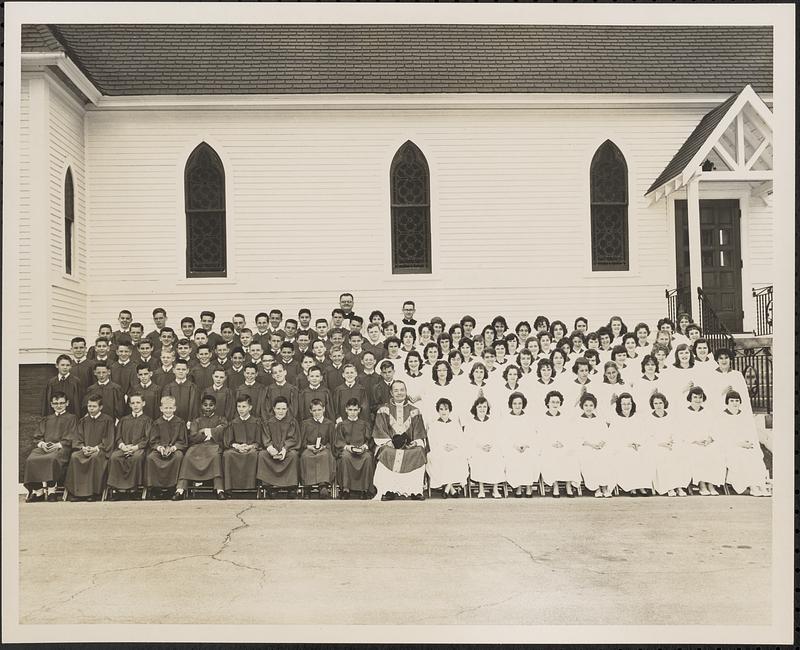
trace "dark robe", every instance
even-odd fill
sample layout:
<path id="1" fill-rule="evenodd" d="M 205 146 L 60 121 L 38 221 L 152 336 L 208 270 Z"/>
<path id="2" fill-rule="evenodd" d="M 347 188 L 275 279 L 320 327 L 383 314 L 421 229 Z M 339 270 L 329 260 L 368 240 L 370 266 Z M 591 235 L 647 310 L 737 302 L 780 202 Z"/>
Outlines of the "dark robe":
<path id="1" fill-rule="evenodd" d="M 362 347 L 357 353 L 350 350 L 345 354 L 344 362 L 347 364 L 353 364 L 359 374 L 363 372 L 363 363 L 362 359 L 363 355 L 366 350 Z"/>
<path id="2" fill-rule="evenodd" d="M 138 365 L 142 363 L 146 363 L 149 369 L 154 373 L 160 366 L 160 359 L 152 353 L 149 359 L 145 360 L 140 357 L 136 365 Z"/>
<path id="3" fill-rule="evenodd" d="M 162 391 L 162 398 L 165 396 L 171 396 L 175 398 L 176 402 L 176 408 L 175 417 L 182 419 L 186 423 L 194 419 L 199 411 L 199 389 L 188 379 L 181 384 L 173 382 L 164 387 Z"/>
<path id="4" fill-rule="evenodd" d="M 276 382 L 268 386 L 265 392 L 261 406 L 260 415 L 262 421 L 266 422 L 272 417 L 273 413 L 272 409 L 274 401 L 277 397 L 283 397 L 287 399 L 288 403 L 288 416 L 296 419 L 298 417 L 299 391 L 295 386 L 287 381 L 283 386 L 278 386 Z"/>
<path id="5" fill-rule="evenodd" d="M 74 357 L 72 360 L 72 367 L 70 373 L 79 379 L 81 383 L 82 396 L 90 385 L 95 382 L 94 369 L 96 362 L 85 357 L 79 362 Z"/>
<path id="6" fill-rule="evenodd" d="M 74 414 L 67 412 L 60 415 L 51 414 L 41 419 L 33 438 L 34 446 L 40 442 L 53 443 L 61 443 L 63 448 L 48 452 L 36 447 L 32 450 L 25 462 L 23 482 L 29 489 L 39 489 L 43 482 L 57 482 L 62 480 L 68 464 L 72 446 L 77 438 L 77 427 L 78 419 Z"/>
<path id="7" fill-rule="evenodd" d="M 272 417 L 266 421 L 262 442 L 264 449 L 259 452 L 257 478 L 266 485 L 277 487 L 290 487 L 297 486 L 299 482 L 299 468 L 297 448 L 299 444 L 300 433 L 297 421 L 288 413 L 282 420 Z M 273 459 L 269 452 L 270 447 L 279 452 L 286 448 L 286 458 L 281 461 Z"/>
<path id="8" fill-rule="evenodd" d="M 220 334 L 216 332 L 211 331 L 207 333 L 207 343 L 213 355 L 217 343 L 225 341 Z"/>
<path id="9" fill-rule="evenodd" d="M 189 378 L 196 386 L 200 394 L 205 389 L 213 385 L 212 373 L 219 368 L 212 361 L 208 366 L 196 365 L 189 373 Z"/>
<path id="10" fill-rule="evenodd" d="M 148 443 L 148 451 L 145 463 L 145 480 L 148 487 L 170 488 L 176 485 L 183 454 L 187 446 L 187 428 L 184 420 L 176 415 L 168 421 L 161 417 L 153 422 Z M 164 459 L 156 449 L 160 446 L 168 447 L 175 446 L 177 450 Z"/>
<path id="11" fill-rule="evenodd" d="M 137 417 L 126 415 L 117 424 L 113 450 L 109 459 L 107 483 L 109 487 L 122 490 L 128 490 L 138 488 L 144 484 L 144 469 L 145 455 L 153 422 L 152 418 L 144 413 Z M 120 442 L 129 445 L 135 445 L 139 448 L 131 454 L 126 456 L 119 446 Z"/>
<path id="12" fill-rule="evenodd" d="M 343 490 L 353 490 L 363 492 L 371 491 L 374 471 L 374 461 L 371 449 L 372 433 L 368 422 L 360 418 L 355 421 L 345 419 L 335 426 L 335 447 L 338 458 L 337 470 L 338 482 Z M 360 446 L 366 444 L 367 448 L 361 453 L 353 453 L 344 449 L 345 445 Z"/>
<path id="13" fill-rule="evenodd" d="M 338 386 L 344 384 L 344 379 L 342 375 L 344 364 L 343 364 L 337 368 L 331 365 L 327 368 L 324 374 L 324 382 L 329 391 L 333 393 Z"/>
<path id="14" fill-rule="evenodd" d="M 243 373 L 244 365 L 238 371 L 231 365 L 226 371 L 227 378 L 225 383 L 228 388 L 235 393 L 238 387 L 245 382 Z"/>
<path id="15" fill-rule="evenodd" d="M 103 401 L 102 412 L 109 415 L 115 420 L 120 418 L 125 414 L 126 405 L 123 392 L 120 386 L 112 381 L 108 381 L 103 387 L 97 383 L 91 385 L 87 391 L 82 401 L 82 412 L 86 413 L 86 406 L 89 397 L 96 395 L 100 395 Z"/>
<path id="16" fill-rule="evenodd" d="M 130 343 L 132 340 L 130 329 L 126 331 L 118 330 L 112 331 L 111 343 L 115 348 L 123 341 Z"/>
<path id="17" fill-rule="evenodd" d="M 382 378 L 372 386 L 372 391 L 369 397 L 371 418 L 374 423 L 379 408 L 387 403 L 391 397 L 391 384 L 387 384 Z"/>
<path id="18" fill-rule="evenodd" d="M 256 382 L 266 387 L 275 382 L 272 376 L 271 371 L 266 371 L 263 366 L 259 365 L 256 377 Z"/>
<path id="19" fill-rule="evenodd" d="M 288 362 L 284 361 L 281 357 L 280 362 L 286 370 L 286 381 L 295 386 L 298 378 L 298 374 L 303 373 L 299 362 L 295 361 L 293 358 Z"/>
<path id="20" fill-rule="evenodd" d="M 162 388 L 175 381 L 176 378 L 173 371 L 174 366 L 167 371 L 164 370 L 163 366 L 160 366 L 154 371 L 152 380 Z"/>
<path id="21" fill-rule="evenodd" d="M 298 400 L 298 412 L 300 421 L 311 417 L 310 412 L 310 407 L 312 399 L 320 399 L 325 407 L 324 416 L 329 418 L 334 417 L 332 407 L 332 401 L 330 391 L 321 385 L 318 389 L 313 389 L 310 387 L 300 391 Z"/>
<path id="22" fill-rule="evenodd" d="M 41 415 L 46 416 L 54 413 L 50 403 L 52 398 L 52 394 L 59 391 L 64 392 L 69 402 L 66 408 L 67 412 L 80 417 L 84 390 L 81 380 L 71 373 L 67 377 L 62 380 L 60 374 L 48 380 L 45 386 L 42 404 Z"/>
<path id="23" fill-rule="evenodd" d="M 369 351 L 373 353 L 376 359 L 376 367 L 381 360 L 387 356 L 386 351 L 382 344 L 383 343 L 373 344 L 369 340 L 365 340 L 362 345 L 363 351 Z"/>
<path id="24" fill-rule="evenodd" d="M 259 450 L 261 446 L 263 437 L 263 425 L 260 419 L 251 415 L 247 420 L 243 420 L 238 416 L 228 424 L 224 434 L 224 445 L 225 449 L 223 453 L 224 483 L 226 490 L 243 489 L 254 489 L 256 485 L 256 475 L 258 466 Z M 256 444 L 256 448 L 248 452 L 240 452 L 232 447 L 233 443 L 243 444 Z"/>
<path id="25" fill-rule="evenodd" d="M 161 349 L 161 342 L 160 338 L 161 332 L 158 330 L 153 330 L 144 337 L 151 342 L 152 347 L 155 352 Z"/>
<path id="26" fill-rule="evenodd" d="M 223 360 L 215 356 L 211 362 L 216 368 L 224 370 L 226 373 L 232 367 L 232 363 L 230 357 L 227 357 Z M 229 347 L 232 345 L 228 343 Z"/>
<path id="27" fill-rule="evenodd" d="M 216 401 L 215 412 L 221 416 L 227 421 L 231 420 L 235 417 L 236 413 L 235 394 L 224 384 L 218 391 L 213 385 L 208 387 L 201 392 L 200 403 L 202 404 L 203 399 L 206 395 L 213 396 Z"/>
<path id="28" fill-rule="evenodd" d="M 264 385 L 256 381 L 254 384 L 249 386 L 243 382 L 236 390 L 236 399 L 243 395 L 247 395 L 251 398 L 252 412 L 252 417 L 257 417 L 261 407 L 266 389 Z"/>
<path id="29" fill-rule="evenodd" d="M 369 411 L 369 401 L 367 397 L 366 389 L 356 380 L 353 386 L 349 387 L 343 383 L 334 390 L 332 395 L 333 409 L 333 418 L 347 419 L 346 405 L 349 400 L 354 398 L 358 400 L 359 406 L 361 407 L 360 416 L 367 418 Z"/>
<path id="30" fill-rule="evenodd" d="M 86 415 L 78 422 L 77 435 L 66 476 L 65 487 L 72 496 L 85 497 L 102 494 L 107 467 L 107 459 L 113 448 L 115 434 L 114 419 L 108 415 L 101 412 L 97 418 Z M 100 450 L 96 455 L 86 456 L 80 449 L 85 446 L 99 446 Z"/>
<path id="31" fill-rule="evenodd" d="M 142 412 L 147 415 L 152 421 L 160 417 L 160 400 L 162 393 L 162 387 L 151 380 L 150 384 L 145 388 L 138 381 L 131 387 L 131 392 L 141 392 L 145 404 Z M 126 410 L 130 413 L 130 407 Z"/>
<path id="32" fill-rule="evenodd" d="M 179 474 L 179 480 L 202 481 L 213 479 L 218 479 L 222 477 L 222 446 L 224 433 L 228 422 L 224 416 L 214 414 L 210 417 L 200 415 L 192 421 L 188 436 L 188 447 L 185 453 Z M 213 438 L 207 442 L 202 429 L 210 428 Z"/>
<path id="33" fill-rule="evenodd" d="M 372 391 L 375 385 L 382 380 L 382 378 L 378 371 L 366 375 L 363 371 L 357 375 L 357 380 L 365 389 L 367 393 L 367 398 L 371 408 Z M 365 413 L 361 415 L 364 417 Z"/>
<path id="34" fill-rule="evenodd" d="M 136 364 L 134 361 L 130 361 L 124 365 L 117 362 L 110 366 L 110 375 L 111 381 L 119 385 L 124 395 L 128 395 L 132 385 L 138 383 Z"/>
<path id="35" fill-rule="evenodd" d="M 333 421 L 326 417 L 319 423 L 311 417 L 303 421 L 301 427 L 300 475 L 303 484 L 307 486 L 333 482 L 335 467 L 334 457 L 332 451 L 335 431 Z M 308 445 L 314 446 L 319 437 L 319 448 L 309 449 Z"/>

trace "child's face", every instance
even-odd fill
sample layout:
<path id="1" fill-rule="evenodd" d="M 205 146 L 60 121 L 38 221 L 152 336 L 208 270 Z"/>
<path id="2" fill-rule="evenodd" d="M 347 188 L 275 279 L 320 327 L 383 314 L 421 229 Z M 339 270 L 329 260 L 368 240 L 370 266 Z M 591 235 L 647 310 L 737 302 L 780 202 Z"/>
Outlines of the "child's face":
<path id="1" fill-rule="evenodd" d="M 173 371 L 177 379 L 182 380 L 186 378 L 188 374 L 188 366 L 184 363 L 179 363 L 174 367 Z"/>
<path id="2" fill-rule="evenodd" d="M 152 352 L 152 346 L 148 343 L 142 342 L 139 346 L 139 351 L 140 355 L 144 358 L 149 358 Z"/>
<path id="3" fill-rule="evenodd" d="M 380 371 L 383 379 L 387 382 L 391 381 L 394 376 L 394 367 L 388 364 L 384 367 L 382 367 Z"/>
<path id="4" fill-rule="evenodd" d="M 309 372 L 308 378 L 310 386 L 316 387 L 320 385 L 322 378 L 321 372 L 318 370 L 313 370 Z"/>
<path id="5" fill-rule="evenodd" d="M 343 370 L 343 377 L 347 383 L 353 383 L 356 378 L 356 372 L 355 368 L 348 367 Z"/>
<path id="6" fill-rule="evenodd" d="M 445 404 L 442 404 L 437 408 L 440 420 L 446 421 L 450 415 L 450 408 Z"/>
<path id="7" fill-rule="evenodd" d="M 215 410 L 215 404 L 212 400 L 204 399 L 201 404 L 201 411 L 203 416 L 207 417 L 211 417 Z"/>
<path id="8" fill-rule="evenodd" d="M 468 359 L 472 356 L 472 353 L 469 344 L 465 342 L 460 348 L 460 350 L 465 358 Z"/>
<path id="9" fill-rule="evenodd" d="M 359 336 L 352 336 L 350 339 L 350 343 L 351 349 L 360 350 L 363 342 L 362 338 Z"/>
<path id="10" fill-rule="evenodd" d="M 235 333 L 234 329 L 230 327 L 224 327 L 220 333 L 224 341 L 229 343 L 233 341 Z"/>
<path id="11" fill-rule="evenodd" d="M 51 406 L 56 414 L 60 414 L 64 412 L 69 404 L 69 400 L 65 398 L 51 398 Z"/>
<path id="12" fill-rule="evenodd" d="M 484 350 L 482 357 L 484 365 L 485 365 L 490 369 L 494 367 L 495 360 L 495 356 L 492 350 Z"/>
<path id="13" fill-rule="evenodd" d="M 215 370 L 212 374 L 212 379 L 214 386 L 218 388 L 223 385 L 226 377 L 224 370 Z"/>
<path id="14" fill-rule="evenodd" d="M 263 353 L 262 346 L 258 343 L 253 343 L 248 347 L 248 352 L 252 360 L 257 363 L 260 362 Z"/>
<path id="15" fill-rule="evenodd" d="M 426 350 L 426 358 L 430 364 L 431 363 L 435 362 L 438 357 L 438 350 L 434 347 L 432 347 Z"/>
<path id="16" fill-rule="evenodd" d="M 507 380 L 506 380 L 509 385 L 515 385 L 519 379 L 518 374 L 517 368 L 510 368 L 507 374 Z"/>
<path id="17" fill-rule="evenodd" d="M 436 322 L 432 324 L 432 327 L 434 336 L 437 336 L 443 332 L 443 326 L 440 322 Z"/>
<path id="18" fill-rule="evenodd" d="M 279 350 L 281 342 L 281 336 L 273 333 L 270 337 L 270 348 L 273 350 Z"/>
<path id="19" fill-rule="evenodd" d="M 374 356 L 370 353 L 365 353 L 362 358 L 362 363 L 365 369 L 369 370 L 373 370 L 375 366 L 376 360 Z"/>
<path id="20" fill-rule="evenodd" d="M 282 320 L 282 315 L 277 312 L 271 312 L 269 315 L 269 322 L 272 329 L 276 329 L 279 327 Z"/>
<path id="21" fill-rule="evenodd" d="M 577 377 L 582 380 L 584 380 L 588 377 L 589 371 L 589 367 L 584 364 L 580 364 L 577 369 Z"/>
<path id="22" fill-rule="evenodd" d="M 112 330 L 110 326 L 104 326 L 99 328 L 98 335 L 105 338 L 105 339 L 110 340 L 112 335 Z"/>
<path id="23" fill-rule="evenodd" d="M 353 420 L 353 421 L 358 419 L 360 411 L 360 408 L 357 406 L 346 406 L 346 412 L 348 419 Z"/>
<path id="24" fill-rule="evenodd" d="M 166 324 L 166 315 L 162 312 L 157 312 L 153 317 L 153 321 L 156 329 L 161 330 Z"/>
<path id="25" fill-rule="evenodd" d="M 659 413 L 664 411 L 665 407 L 663 400 L 659 398 L 655 398 L 653 401 L 653 408 L 656 412 L 660 412 Z"/>
<path id="26" fill-rule="evenodd" d="M 95 416 L 101 412 L 102 408 L 97 401 L 89 401 L 87 404 L 87 411 L 90 416 Z"/>
<path id="27" fill-rule="evenodd" d="M 137 415 L 141 413 L 145 404 L 143 398 L 140 396 L 131 396 L 128 402 L 132 412 Z"/>
<path id="28" fill-rule="evenodd" d="M 256 325 L 259 331 L 261 332 L 265 331 L 268 327 L 269 321 L 267 317 L 261 316 L 256 319 Z"/>
<path id="29" fill-rule="evenodd" d="M 476 412 L 479 418 L 484 419 L 488 413 L 488 404 L 484 402 L 476 405 Z"/>
<path id="30" fill-rule="evenodd" d="M 335 313 L 332 315 L 332 319 L 333 327 L 336 328 L 340 328 L 342 324 L 343 320 L 343 315 L 339 313 Z"/>
<path id="31" fill-rule="evenodd" d="M 672 324 L 670 323 L 663 323 L 660 328 L 660 331 L 668 332 L 667 333 L 671 338 L 671 336 L 673 332 Z"/>
<path id="32" fill-rule="evenodd" d="M 691 400 L 691 404 L 694 406 L 699 406 L 703 404 L 703 398 L 702 394 L 697 393 L 693 393 L 692 396 Z"/>
<path id="33" fill-rule="evenodd" d="M 330 338 L 331 342 L 334 346 L 340 346 L 343 344 L 344 338 L 343 334 L 338 331 L 332 334 Z"/>
<path id="34" fill-rule="evenodd" d="M 647 361 L 649 362 L 645 363 L 644 368 L 645 372 L 653 374 L 657 371 L 657 366 L 651 361 Z"/>
<path id="35" fill-rule="evenodd" d="M 625 398 L 620 401 L 620 408 L 623 414 L 629 415 L 632 409 L 632 402 L 629 398 Z"/>
<path id="36" fill-rule="evenodd" d="M 556 396 L 551 396 L 547 403 L 547 407 L 553 412 L 557 411 L 560 407 L 562 401 Z"/>
<path id="37" fill-rule="evenodd" d="M 242 401 L 237 403 L 237 412 L 239 416 L 243 418 L 247 416 L 251 412 L 252 408 L 252 404 L 246 401 Z"/>
<path id="38" fill-rule="evenodd" d="M 543 365 L 540 370 L 541 378 L 546 381 L 549 380 L 552 375 L 552 369 L 550 365 Z"/>
<path id="39" fill-rule="evenodd" d="M 447 378 L 447 366 L 444 364 L 439 364 L 436 369 L 437 379 L 443 383 Z"/>
<path id="40" fill-rule="evenodd" d="M 229 349 L 227 344 L 218 344 L 215 348 L 217 357 L 220 359 L 225 359 L 228 355 L 228 351 Z"/>
<path id="41" fill-rule="evenodd" d="M 667 355 L 666 351 L 662 349 L 661 349 L 657 351 L 656 351 L 654 356 L 655 356 L 658 362 L 663 365 Z"/>
<path id="42" fill-rule="evenodd" d="M 182 322 L 181 325 L 181 329 L 184 338 L 191 339 L 193 335 L 194 331 L 194 324 L 190 322 Z"/>
<path id="43" fill-rule="evenodd" d="M 98 382 L 103 383 L 107 380 L 109 375 L 109 371 L 107 367 L 97 366 L 94 371 L 95 376 Z"/>
<path id="44" fill-rule="evenodd" d="M 399 347 L 396 341 L 391 341 L 387 346 L 387 351 L 390 356 L 393 357 L 397 356 L 397 355 L 399 351 Z"/>
<path id="45" fill-rule="evenodd" d="M 82 341 L 80 342 L 75 342 L 71 344 L 71 351 L 74 357 L 78 359 L 82 359 L 86 353 L 86 343 Z"/>
<path id="46" fill-rule="evenodd" d="M 316 340 L 312 346 L 312 350 L 315 356 L 320 358 L 325 355 L 326 350 L 325 345 L 322 341 Z"/>
<path id="47" fill-rule="evenodd" d="M 678 351 L 677 356 L 679 362 L 683 364 L 688 364 L 690 357 L 691 353 L 687 348 L 682 350 Z"/>
<path id="48" fill-rule="evenodd" d="M 311 316 L 307 313 L 303 313 L 298 316 L 299 323 L 302 329 L 308 329 L 310 322 Z"/>
<path id="49" fill-rule="evenodd" d="M 506 353 L 505 347 L 503 346 L 498 345 L 494 347 L 495 355 L 496 359 L 500 360 L 504 360 Z"/>
<path id="50" fill-rule="evenodd" d="M 324 320 L 320 322 L 316 323 L 316 331 L 319 337 L 324 338 L 327 336 L 328 328 L 328 324 Z"/>
<path id="51" fill-rule="evenodd" d="M 162 346 L 171 347 L 172 343 L 172 333 L 167 331 L 168 332 L 162 332 L 159 336 Z"/>
<path id="52" fill-rule="evenodd" d="M 296 334 L 298 328 L 296 323 L 292 322 L 287 322 L 284 327 L 284 330 L 286 334 L 287 338 L 294 338 Z"/>
<path id="53" fill-rule="evenodd" d="M 206 365 L 210 362 L 211 356 L 210 351 L 204 348 L 199 350 L 197 354 L 198 359 L 202 365 Z"/>
<path id="54" fill-rule="evenodd" d="M 281 365 L 277 365 L 271 368 L 271 373 L 273 378 L 277 383 L 281 384 L 285 381 L 286 375 L 286 369 Z"/>
<path id="55" fill-rule="evenodd" d="M 695 352 L 697 357 L 704 360 L 708 355 L 709 351 L 707 343 L 700 343 L 696 345 Z"/>
<path id="56" fill-rule="evenodd" d="M 236 332 L 240 332 L 246 325 L 246 321 L 244 317 L 240 316 L 234 316 L 232 320 L 234 327 Z"/>
<path id="57" fill-rule="evenodd" d="M 679 322 L 679 326 L 681 330 L 685 330 L 686 327 L 690 324 L 690 320 L 686 317 L 685 316 L 680 318 Z"/>
<path id="58" fill-rule="evenodd" d="M 737 412 L 740 408 L 741 404 L 741 400 L 737 398 L 732 398 L 727 399 L 727 406 L 729 410 L 733 412 Z"/>
<path id="59" fill-rule="evenodd" d="M 315 404 L 310 407 L 310 411 L 313 418 L 317 420 L 322 420 L 324 413 L 324 407 L 319 404 Z"/>
<path id="60" fill-rule="evenodd" d="M 309 369 L 314 365 L 314 360 L 306 356 L 304 356 L 301 362 L 301 366 L 304 372 L 307 374 Z"/>
<path id="61" fill-rule="evenodd" d="M 595 406 L 593 402 L 589 401 L 585 401 L 582 405 L 582 409 L 584 414 L 588 415 L 592 415 L 595 410 Z"/>
<path id="62" fill-rule="evenodd" d="M 237 352 L 232 354 L 231 358 L 232 362 L 232 365 L 238 368 L 244 363 L 244 356 L 241 352 Z"/>
<path id="63" fill-rule="evenodd" d="M 463 324 L 463 329 L 465 337 L 466 336 L 471 336 L 474 329 L 474 324 L 468 321 Z"/>
<path id="64" fill-rule="evenodd" d="M 587 339 L 587 348 L 590 349 L 598 349 L 599 347 L 599 341 L 598 339 L 593 337 L 594 338 Z"/>
<path id="65" fill-rule="evenodd" d="M 517 414 L 521 414 L 523 410 L 523 400 L 520 398 L 515 398 L 511 404 L 511 409 L 512 413 Z"/>
<path id="66" fill-rule="evenodd" d="M 243 374 L 246 382 L 250 383 L 254 382 L 256 378 L 257 372 L 254 368 L 250 367 L 244 369 Z"/>
<path id="67" fill-rule="evenodd" d="M 121 329 L 125 330 L 129 328 L 132 321 L 132 317 L 128 312 L 120 313 L 118 319 Z"/>
<path id="68" fill-rule="evenodd" d="M 613 366 L 606 369 L 605 374 L 606 378 L 612 383 L 616 383 L 618 379 L 619 374 L 617 368 Z"/>
<path id="69" fill-rule="evenodd" d="M 137 370 L 137 376 L 141 384 L 149 384 L 152 376 L 152 372 L 148 369 Z"/>
<path id="70" fill-rule="evenodd" d="M 627 353 L 619 352 L 615 354 L 613 359 L 617 365 L 622 366 L 624 366 L 626 361 Z"/>
<path id="71" fill-rule="evenodd" d="M 197 346 L 206 345 L 208 341 L 207 335 L 203 332 L 199 332 L 194 335 L 194 341 Z"/>
<path id="72" fill-rule="evenodd" d="M 584 333 L 587 331 L 588 325 L 586 322 L 581 320 L 576 323 L 575 328 L 578 332 Z"/>
<path id="73" fill-rule="evenodd" d="M 211 316 L 203 315 L 200 320 L 202 328 L 210 332 L 213 328 L 214 320 Z"/>
<path id="74" fill-rule="evenodd" d="M 138 343 L 141 339 L 143 335 L 142 329 L 138 327 L 131 327 L 130 331 L 130 335 L 132 340 L 134 344 Z"/>
<path id="75" fill-rule="evenodd" d="M 162 398 L 160 406 L 160 411 L 163 416 L 167 418 L 171 417 L 175 414 L 176 410 L 176 403 L 174 399 L 168 399 Z"/>
<path id="76" fill-rule="evenodd" d="M 104 339 L 99 339 L 95 345 L 96 352 L 101 356 L 105 356 L 108 352 L 109 348 L 109 343 Z"/>
<path id="77" fill-rule="evenodd" d="M 377 326 L 370 326 L 367 331 L 370 341 L 374 343 L 377 342 L 380 337 L 380 328 Z"/>
<path id="78" fill-rule="evenodd" d="M 688 339 L 692 342 L 693 342 L 700 338 L 700 331 L 696 329 L 690 329 L 688 332 Z"/>
<path id="79" fill-rule="evenodd" d="M 307 334 L 298 334 L 297 339 L 298 347 L 303 350 L 308 348 L 310 340 Z"/>
<path id="80" fill-rule="evenodd" d="M 388 325 L 383 328 L 383 332 L 385 337 L 391 337 L 396 335 L 396 330 L 394 326 L 395 325 Z"/>
<path id="81" fill-rule="evenodd" d="M 293 348 L 284 347 L 280 349 L 280 354 L 283 361 L 287 363 L 291 362 L 293 359 Z"/>
<path id="82" fill-rule="evenodd" d="M 283 419 L 288 412 L 288 405 L 284 402 L 280 402 L 273 407 L 273 411 L 277 419 Z"/>
<path id="83" fill-rule="evenodd" d="M 185 358 L 189 356 L 191 349 L 190 345 L 183 343 L 179 343 L 177 347 L 177 352 L 180 357 Z"/>
<path id="84" fill-rule="evenodd" d="M 244 347 L 249 347 L 252 342 L 252 332 L 242 332 L 240 335 L 240 341 Z"/>
<path id="85" fill-rule="evenodd" d="M 161 358 L 162 366 L 169 367 L 172 365 L 175 360 L 175 353 L 171 351 L 162 351 Z"/>
<path id="86" fill-rule="evenodd" d="M 456 375 L 461 368 L 462 362 L 460 356 L 455 355 L 450 358 L 450 364 L 452 371 Z"/>
<path id="87" fill-rule="evenodd" d="M 117 356 L 120 361 L 125 362 L 129 360 L 131 355 L 131 351 L 129 347 L 125 345 L 120 345 L 117 349 Z"/>
<path id="88" fill-rule="evenodd" d="M 543 335 L 538 339 L 541 350 L 547 350 L 550 348 L 551 340 L 549 335 Z"/>
<path id="89" fill-rule="evenodd" d="M 264 370 L 271 373 L 271 369 L 274 362 L 274 357 L 270 354 L 263 354 L 261 360 L 261 365 Z"/>
<path id="90" fill-rule="evenodd" d="M 57 364 L 58 373 L 63 376 L 65 376 L 69 373 L 71 369 L 71 365 L 72 365 L 70 361 L 66 359 L 61 359 Z"/>
<path id="91" fill-rule="evenodd" d="M 479 367 L 475 367 L 473 374 L 473 381 L 477 384 L 481 383 L 485 378 L 486 374 L 483 367 L 477 366 Z"/>
<path id="92" fill-rule="evenodd" d="M 646 340 L 649 334 L 647 329 L 642 327 L 636 330 L 636 335 L 639 340 L 642 341 Z"/>
<path id="93" fill-rule="evenodd" d="M 408 356 L 407 363 L 408 367 L 411 372 L 415 373 L 419 370 L 420 366 L 420 362 L 417 356 Z"/>
<path id="94" fill-rule="evenodd" d="M 657 335 L 656 342 L 664 346 L 668 346 L 671 340 L 670 333 L 662 328 Z"/>

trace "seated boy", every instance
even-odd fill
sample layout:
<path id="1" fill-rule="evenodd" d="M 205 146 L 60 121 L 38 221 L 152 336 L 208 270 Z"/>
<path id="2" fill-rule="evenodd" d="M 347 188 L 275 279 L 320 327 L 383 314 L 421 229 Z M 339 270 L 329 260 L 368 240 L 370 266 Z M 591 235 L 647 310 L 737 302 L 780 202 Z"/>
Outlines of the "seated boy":
<path id="1" fill-rule="evenodd" d="M 334 426 L 333 421 L 325 417 L 325 407 L 320 399 L 312 399 L 309 410 L 311 417 L 304 420 L 301 426 L 301 436 L 300 475 L 305 488 L 319 485 L 319 497 L 326 500 L 330 495 L 330 485 L 333 480 L 335 467 L 332 452 L 334 433 Z M 303 498 L 309 498 L 309 493 L 307 489 Z"/>
<path id="2" fill-rule="evenodd" d="M 338 480 L 342 490 L 342 499 L 348 499 L 351 491 L 361 492 L 361 499 L 369 499 L 371 495 L 374 467 L 373 455 L 369 452 L 372 439 L 371 429 L 368 422 L 359 418 L 362 408 L 357 398 L 350 398 L 345 405 L 346 417 L 335 426 L 335 449 L 339 457 L 337 470 Z"/>
<path id="3" fill-rule="evenodd" d="M 253 404 L 249 394 L 240 394 L 236 400 L 237 416 L 228 424 L 224 434 L 223 468 L 225 490 L 242 490 L 255 489 L 258 460 L 258 453 L 261 447 L 263 436 L 263 427 L 260 419 L 251 415 Z"/>
<path id="4" fill-rule="evenodd" d="M 91 395 L 87 401 L 87 414 L 78 422 L 76 439 L 66 475 L 65 488 L 71 497 L 94 501 L 99 499 L 104 487 L 108 456 L 112 451 L 115 433 L 113 417 L 102 412 L 103 408 L 102 398 L 98 395 Z"/>
<path id="5" fill-rule="evenodd" d="M 187 446 L 187 427 L 185 421 L 176 415 L 177 405 L 175 397 L 164 395 L 161 399 L 160 409 L 161 417 L 154 421 L 151 430 L 145 464 L 145 482 L 147 486 L 158 489 L 162 498 L 166 491 L 175 487 L 177 482 L 184 451 Z"/>
<path id="6" fill-rule="evenodd" d="M 77 418 L 74 414 L 66 412 L 70 402 L 64 392 L 56 391 L 51 394 L 51 405 L 53 413 L 42 418 L 33 437 L 34 447 L 25 462 L 23 484 L 29 491 L 25 502 L 56 501 L 55 484 L 62 479 L 70 458 L 71 446 L 77 435 Z"/>
<path id="7" fill-rule="evenodd" d="M 299 428 L 296 420 L 289 412 L 288 399 L 279 395 L 274 401 L 272 407 L 273 415 L 266 421 L 264 428 L 263 445 L 264 449 L 259 452 L 257 477 L 267 488 L 267 497 L 271 497 L 275 488 L 296 488 L 299 481 L 299 474 L 297 449 L 299 445 L 300 435 Z M 292 499 L 295 493 L 290 489 L 289 495 Z"/>
<path id="8" fill-rule="evenodd" d="M 145 453 L 151 433 L 153 420 L 145 411 L 147 404 L 145 395 L 139 391 L 134 391 L 129 397 L 130 414 L 123 417 L 117 424 L 113 450 L 109 459 L 107 484 L 110 489 L 109 500 L 117 500 L 119 492 L 127 492 L 144 485 L 144 469 Z M 140 365 L 149 372 L 145 364 Z"/>
<path id="9" fill-rule="evenodd" d="M 41 416 L 47 416 L 53 412 L 51 407 L 52 395 L 56 392 L 62 392 L 67 396 L 69 412 L 79 417 L 84 389 L 81 379 L 71 373 L 72 367 L 72 361 L 68 355 L 62 354 L 57 357 L 56 363 L 57 375 L 48 380 L 45 386 Z"/>
<path id="10" fill-rule="evenodd" d="M 228 422 L 225 418 L 215 413 L 216 401 L 213 395 L 205 394 L 201 401 L 201 414 L 192 421 L 188 437 L 188 447 L 184 455 L 173 500 L 182 500 L 190 481 L 200 481 L 213 480 L 213 486 L 218 499 L 222 500 L 226 499 L 223 487 L 221 454 L 223 435 Z"/>

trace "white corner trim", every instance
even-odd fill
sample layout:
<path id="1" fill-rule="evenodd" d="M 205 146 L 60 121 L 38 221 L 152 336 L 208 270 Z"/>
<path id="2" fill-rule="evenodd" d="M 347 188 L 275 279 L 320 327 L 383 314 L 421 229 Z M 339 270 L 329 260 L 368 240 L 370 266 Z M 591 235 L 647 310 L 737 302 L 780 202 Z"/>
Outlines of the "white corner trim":
<path id="1" fill-rule="evenodd" d="M 62 52 L 43 53 L 33 52 L 23 52 L 21 55 L 22 69 L 40 69 L 46 66 L 57 66 L 83 94 L 96 106 L 101 99 L 102 94 L 66 54 Z"/>

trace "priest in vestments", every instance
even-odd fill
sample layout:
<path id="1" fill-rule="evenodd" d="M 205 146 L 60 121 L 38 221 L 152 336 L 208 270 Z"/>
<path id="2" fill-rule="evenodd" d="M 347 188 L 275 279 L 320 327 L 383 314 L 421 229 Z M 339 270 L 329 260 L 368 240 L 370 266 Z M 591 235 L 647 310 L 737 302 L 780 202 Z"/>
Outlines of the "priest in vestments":
<path id="1" fill-rule="evenodd" d="M 404 382 L 397 380 L 392 383 L 390 401 L 377 410 L 373 436 L 376 447 L 376 467 L 374 477 L 374 485 L 377 491 L 375 499 L 392 500 L 399 496 L 409 496 L 415 500 L 424 500 L 423 488 L 426 460 L 426 431 L 421 413 L 407 398 L 407 390 Z"/>

